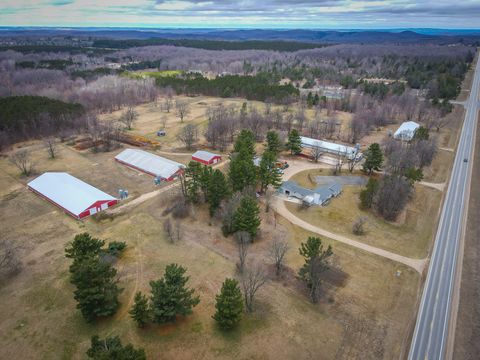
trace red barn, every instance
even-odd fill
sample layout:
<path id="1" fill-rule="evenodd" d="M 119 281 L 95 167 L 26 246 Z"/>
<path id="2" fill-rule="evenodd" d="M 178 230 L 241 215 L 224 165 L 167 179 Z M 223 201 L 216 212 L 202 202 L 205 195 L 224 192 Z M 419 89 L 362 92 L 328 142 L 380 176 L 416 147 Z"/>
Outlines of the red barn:
<path id="1" fill-rule="evenodd" d="M 207 151 L 203 151 L 202 150 L 195 152 L 192 156 L 192 160 L 199 162 L 206 165 L 210 165 L 215 164 L 221 161 L 221 156 Z"/>
<path id="2" fill-rule="evenodd" d="M 90 215 L 92 215 L 118 203 L 117 199 L 90 185 L 66 173 L 60 172 L 47 172 L 28 183 L 27 185 L 30 190 L 44 198 L 53 204 L 61 208 L 67 213 L 76 219 L 82 219 Z"/>

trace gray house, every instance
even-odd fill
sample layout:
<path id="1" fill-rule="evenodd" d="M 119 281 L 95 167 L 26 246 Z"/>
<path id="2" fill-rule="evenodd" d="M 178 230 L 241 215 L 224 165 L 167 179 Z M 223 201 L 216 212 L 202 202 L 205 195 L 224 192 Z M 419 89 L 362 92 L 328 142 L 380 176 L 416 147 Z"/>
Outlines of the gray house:
<path id="1" fill-rule="evenodd" d="M 326 185 L 320 186 L 312 190 L 301 187 L 296 182 L 292 181 L 285 181 L 278 190 L 278 192 L 286 196 L 296 198 L 310 205 L 326 205 L 331 198 L 336 197 L 342 192 L 342 188 L 341 184 L 337 183 Z"/>

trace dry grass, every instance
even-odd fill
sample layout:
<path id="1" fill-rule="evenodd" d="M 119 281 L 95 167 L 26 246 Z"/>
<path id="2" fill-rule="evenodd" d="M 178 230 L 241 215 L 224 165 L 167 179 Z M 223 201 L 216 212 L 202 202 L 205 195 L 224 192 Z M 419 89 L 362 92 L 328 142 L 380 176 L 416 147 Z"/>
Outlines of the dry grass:
<path id="1" fill-rule="evenodd" d="M 165 239 L 162 229 L 163 208 L 169 204 L 169 197 L 153 198 L 124 214 L 102 220 L 78 222 L 63 214 L 56 208 L 24 188 L 25 179 L 19 179 L 16 171 L 3 158 L 0 162 L 0 186 L 5 189 L 0 204 L 2 235 L 14 240 L 21 248 L 23 271 L 0 289 L 0 358 L 83 359 L 91 334 L 118 335 L 125 341 L 144 347 L 150 358 L 203 359 L 287 359 L 291 358 L 314 359 L 377 359 L 397 357 L 408 334 L 419 284 L 418 274 L 403 266 L 334 242 L 334 270 L 327 274 L 324 288 L 325 292 L 319 305 L 311 306 L 294 275 L 303 262 L 297 251 L 299 245 L 309 234 L 280 218 L 275 221 L 272 214 L 265 215 L 261 239 L 252 246 L 252 256 L 267 262 L 265 255 L 273 235 L 279 233 L 286 236 L 291 246 L 287 259 L 288 270 L 282 281 L 272 280 L 259 293 L 256 314 L 244 318 L 239 329 L 229 334 L 220 333 L 211 318 L 214 311 L 214 297 L 225 277 L 235 276 L 236 250 L 231 238 L 225 240 L 216 224 L 211 226 L 204 207 L 197 208 L 194 216 L 183 221 L 184 239 L 174 246 Z M 76 308 L 68 278 L 68 261 L 64 256 L 65 245 L 76 233 L 87 231 L 108 241 L 115 240 L 128 242 L 128 250 L 116 265 L 123 290 L 121 297 L 122 306 L 113 318 L 86 325 Z M 143 330 L 136 329 L 127 312 L 136 290 L 148 291 L 149 281 L 160 277 L 166 264 L 173 262 L 186 265 L 192 284 L 200 294 L 201 302 L 192 315 L 172 325 L 150 327 Z M 60 158 L 51 162 L 40 148 L 35 154 L 38 159 L 38 170 L 66 170 L 113 195 L 118 186 L 126 187 L 136 194 L 153 190 L 151 178 L 114 163 L 111 154 L 79 153 L 63 146 Z M 400 277 L 394 276 L 398 269 L 402 272 Z"/>
<path id="2" fill-rule="evenodd" d="M 286 207 L 297 216 L 310 223 L 324 229 L 406 256 L 416 258 L 424 258 L 427 254 L 432 241 L 440 206 L 441 194 L 438 190 L 416 185 L 413 197 L 407 205 L 405 213 L 400 216 L 398 224 L 387 222 L 369 211 L 364 211 L 359 208 L 359 194 L 362 188 L 358 186 L 344 186 L 343 192 L 339 197 L 334 199 L 326 207 L 312 207 L 302 211 L 297 204 L 287 202 Z M 367 217 L 366 234 L 361 236 L 355 236 L 352 231 L 353 222 L 360 216 Z M 308 183 L 307 171 L 296 175 L 291 179 L 305 186 L 312 188 Z M 425 217 L 421 214 L 430 214 Z"/>

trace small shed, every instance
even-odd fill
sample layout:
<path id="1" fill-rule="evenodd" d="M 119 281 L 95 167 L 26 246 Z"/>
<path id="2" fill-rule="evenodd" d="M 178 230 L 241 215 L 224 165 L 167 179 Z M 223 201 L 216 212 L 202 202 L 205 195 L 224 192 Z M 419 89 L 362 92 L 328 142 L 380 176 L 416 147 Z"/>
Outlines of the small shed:
<path id="1" fill-rule="evenodd" d="M 29 190 L 30 190 L 57 206 L 76 219 L 82 219 L 90 215 L 92 215 L 118 203 L 117 199 L 94 187 L 64 172 L 48 172 L 41 175 L 27 184 Z"/>
<path id="2" fill-rule="evenodd" d="M 184 169 L 184 165 L 179 163 L 159 156 L 142 150 L 134 149 L 126 149 L 116 156 L 115 157 L 116 161 L 125 165 L 158 178 L 164 181 L 171 181 L 183 173 Z"/>
<path id="3" fill-rule="evenodd" d="M 394 138 L 399 140 L 406 141 L 411 141 L 415 135 L 416 131 L 420 126 L 419 124 L 413 121 L 406 121 L 408 122 L 403 122 L 399 128 L 398 128 L 394 134 Z"/>
<path id="4" fill-rule="evenodd" d="M 200 150 L 195 152 L 192 156 L 192 160 L 199 162 L 205 165 L 212 165 L 217 163 L 221 161 L 221 156 L 217 154 L 206 151 Z"/>

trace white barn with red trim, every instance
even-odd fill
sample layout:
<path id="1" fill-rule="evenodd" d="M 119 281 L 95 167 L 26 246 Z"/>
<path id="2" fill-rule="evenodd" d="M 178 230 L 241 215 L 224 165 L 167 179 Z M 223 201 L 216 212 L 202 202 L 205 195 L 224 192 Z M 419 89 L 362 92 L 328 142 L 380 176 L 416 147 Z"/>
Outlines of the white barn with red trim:
<path id="1" fill-rule="evenodd" d="M 126 149 L 116 156 L 115 157 L 116 161 L 134 169 L 135 169 L 166 181 L 171 181 L 173 180 L 184 172 L 184 165 L 180 163 L 167 159 L 145 151 L 136 149 Z"/>
<path id="2" fill-rule="evenodd" d="M 47 172 L 26 184 L 30 190 L 44 198 L 48 201 L 64 210 L 68 214 L 77 219 L 82 219 L 90 215 L 92 215 L 118 203 L 118 200 L 110 195 L 64 172 Z"/>
<path id="3" fill-rule="evenodd" d="M 221 161 L 221 156 L 207 151 L 199 150 L 192 154 L 192 160 L 199 162 L 206 165 L 210 165 L 215 164 Z"/>

